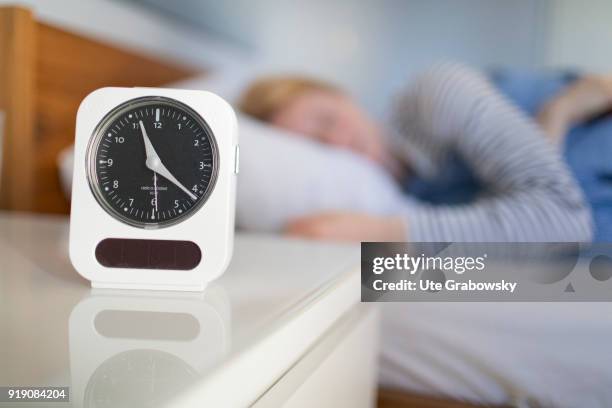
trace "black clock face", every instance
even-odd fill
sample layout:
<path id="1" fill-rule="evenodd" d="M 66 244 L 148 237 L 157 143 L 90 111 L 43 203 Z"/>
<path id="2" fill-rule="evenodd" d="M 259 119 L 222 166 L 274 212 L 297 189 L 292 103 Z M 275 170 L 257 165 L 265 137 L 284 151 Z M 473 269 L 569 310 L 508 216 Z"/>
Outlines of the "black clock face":
<path id="1" fill-rule="evenodd" d="M 145 97 L 129 101 L 117 107 L 104 118 L 98 126 L 89 146 L 87 165 L 90 185 L 98 201 L 104 209 L 116 218 L 130 225 L 147 228 L 155 228 L 174 224 L 185 219 L 194 212 L 206 201 L 214 186 L 218 164 L 218 154 L 213 134 L 204 120 L 188 106 L 172 99 L 160 97 Z"/>

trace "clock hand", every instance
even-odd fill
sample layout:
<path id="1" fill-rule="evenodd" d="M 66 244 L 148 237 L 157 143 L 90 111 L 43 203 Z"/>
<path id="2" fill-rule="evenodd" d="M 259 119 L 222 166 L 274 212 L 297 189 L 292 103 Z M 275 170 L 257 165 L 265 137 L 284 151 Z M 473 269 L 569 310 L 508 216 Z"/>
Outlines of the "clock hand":
<path id="1" fill-rule="evenodd" d="M 148 136 L 142 120 L 140 120 L 139 123 L 144 142 L 145 148 L 146 160 L 148 161 L 151 159 L 155 158 L 159 159 L 159 157 L 154 148 Z"/>
<path id="2" fill-rule="evenodd" d="M 147 160 L 147 167 L 165 178 L 174 184 L 186 193 L 191 199 L 195 201 L 197 200 L 197 196 L 193 194 L 190 190 L 183 186 L 170 172 L 158 158 L 152 161 Z"/>
<path id="3" fill-rule="evenodd" d="M 197 197 L 177 180 L 164 165 L 155 150 L 148 136 L 142 120 L 140 120 L 139 123 L 145 146 L 146 162 L 146 167 L 162 176 L 174 184 L 186 193 L 193 201 L 197 201 Z"/>

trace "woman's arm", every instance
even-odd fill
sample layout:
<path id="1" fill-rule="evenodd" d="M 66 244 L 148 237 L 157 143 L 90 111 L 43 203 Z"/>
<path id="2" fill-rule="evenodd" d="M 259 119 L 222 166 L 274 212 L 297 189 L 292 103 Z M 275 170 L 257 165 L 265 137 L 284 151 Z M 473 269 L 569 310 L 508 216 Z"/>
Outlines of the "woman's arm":
<path id="1" fill-rule="evenodd" d="M 406 240 L 406 227 L 404 217 L 396 216 L 385 216 L 345 211 L 331 211 L 323 213 L 317 213 L 295 219 L 286 226 L 285 233 L 291 235 L 314 239 L 321 239 L 343 241 L 386 242 L 400 242 Z"/>
<path id="2" fill-rule="evenodd" d="M 545 104 L 538 114 L 537 120 L 547 135 L 556 143 L 562 143 L 571 126 L 575 125 L 603 113 L 612 108 L 612 75 L 588 75 L 576 81 Z"/>
<path id="3" fill-rule="evenodd" d="M 496 91 L 480 73 L 459 65 L 443 65 L 422 74 L 398 100 L 395 112 L 395 121 L 400 132 L 429 156 L 434 163 L 443 161 L 447 152 L 454 151 L 460 154 L 486 188 L 488 195 L 469 205 L 455 206 L 432 206 L 421 204 L 407 204 L 404 213 L 411 241 L 585 241 L 591 239 L 592 231 L 590 212 L 578 187 L 558 151 L 543 137 L 540 129 Z"/>

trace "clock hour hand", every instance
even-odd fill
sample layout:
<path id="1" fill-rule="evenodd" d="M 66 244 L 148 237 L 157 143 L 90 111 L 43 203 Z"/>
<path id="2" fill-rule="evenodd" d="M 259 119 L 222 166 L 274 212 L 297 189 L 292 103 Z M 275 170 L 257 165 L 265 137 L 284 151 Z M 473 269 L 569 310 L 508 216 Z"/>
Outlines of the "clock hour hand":
<path id="1" fill-rule="evenodd" d="M 174 184 L 186 193 L 193 201 L 197 201 L 197 196 L 179 182 L 170 172 L 161 161 L 152 144 L 148 136 L 142 120 L 139 123 L 144 141 L 146 158 L 146 167 L 155 172 Z"/>
<path id="2" fill-rule="evenodd" d="M 154 148 L 148 136 L 144 125 L 142 121 L 140 119 L 139 123 L 144 142 L 145 148 L 146 160 L 149 161 L 150 159 L 157 158 L 159 161 L 159 157 Z"/>

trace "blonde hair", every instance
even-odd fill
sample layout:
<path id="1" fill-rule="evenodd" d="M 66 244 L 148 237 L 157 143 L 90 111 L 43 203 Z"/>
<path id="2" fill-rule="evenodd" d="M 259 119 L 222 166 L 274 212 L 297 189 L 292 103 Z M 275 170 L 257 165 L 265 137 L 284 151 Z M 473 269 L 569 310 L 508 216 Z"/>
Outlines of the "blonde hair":
<path id="1" fill-rule="evenodd" d="M 241 111 L 258 119 L 265 121 L 270 121 L 274 115 L 282 108 L 301 95 L 309 91 L 320 90 L 334 92 L 340 91 L 332 85 L 315 79 L 297 76 L 268 76 L 260 79 L 251 84 L 242 96 L 239 106 Z"/>

